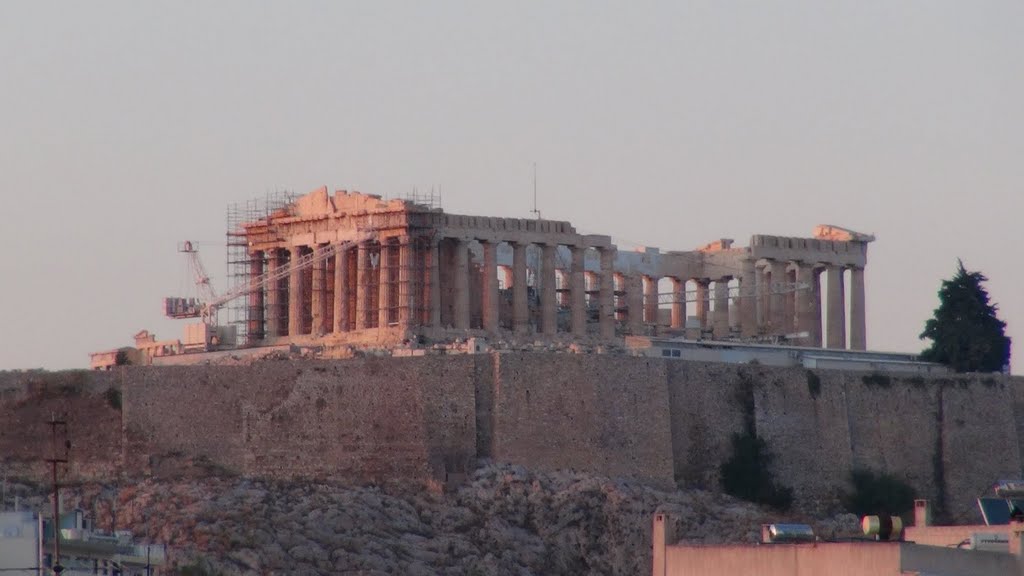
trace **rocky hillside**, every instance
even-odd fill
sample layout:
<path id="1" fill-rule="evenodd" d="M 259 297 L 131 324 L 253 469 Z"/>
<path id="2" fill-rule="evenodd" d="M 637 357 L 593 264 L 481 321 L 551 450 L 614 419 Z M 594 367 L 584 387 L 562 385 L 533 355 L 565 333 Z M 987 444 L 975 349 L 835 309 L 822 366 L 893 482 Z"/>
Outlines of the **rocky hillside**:
<path id="1" fill-rule="evenodd" d="M 454 493 L 438 495 L 401 487 L 353 487 L 308 483 L 282 484 L 222 477 L 169 481 L 148 480 L 119 486 L 84 485 L 66 489 L 65 506 L 78 505 L 94 514 L 99 528 L 110 528 L 115 515 L 117 529 L 129 528 L 140 538 L 169 544 L 169 563 L 180 573 L 195 574 L 453 574 L 649 574 L 651 519 L 656 510 L 672 511 L 683 539 L 698 542 L 757 541 L 760 524 L 770 521 L 808 520 L 780 514 L 718 494 L 700 491 L 663 492 L 638 484 L 567 472 L 544 474 L 513 466 L 490 465 L 480 469 Z M 816 523 L 820 536 L 856 530 L 856 517 L 846 515 Z M 28 504 L 39 506 L 46 502 L 39 490 L 21 487 Z"/>

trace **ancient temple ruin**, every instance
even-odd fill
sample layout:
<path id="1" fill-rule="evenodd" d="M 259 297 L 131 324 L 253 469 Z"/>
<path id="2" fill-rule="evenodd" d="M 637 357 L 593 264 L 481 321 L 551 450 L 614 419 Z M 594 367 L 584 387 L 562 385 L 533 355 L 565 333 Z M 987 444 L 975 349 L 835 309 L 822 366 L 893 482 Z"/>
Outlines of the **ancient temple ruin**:
<path id="1" fill-rule="evenodd" d="M 449 214 L 427 203 L 320 188 L 250 221 L 238 222 L 228 233 L 244 254 L 244 317 L 240 325 L 246 345 L 319 342 L 385 347 L 411 343 L 465 338 L 611 341 L 624 335 L 685 336 L 719 339 L 769 339 L 802 346 L 860 350 L 866 349 L 864 274 L 869 236 L 832 226 L 819 226 L 810 238 L 755 235 L 744 248 L 725 238 L 691 251 L 621 250 L 605 235 L 582 234 L 566 221 Z"/>

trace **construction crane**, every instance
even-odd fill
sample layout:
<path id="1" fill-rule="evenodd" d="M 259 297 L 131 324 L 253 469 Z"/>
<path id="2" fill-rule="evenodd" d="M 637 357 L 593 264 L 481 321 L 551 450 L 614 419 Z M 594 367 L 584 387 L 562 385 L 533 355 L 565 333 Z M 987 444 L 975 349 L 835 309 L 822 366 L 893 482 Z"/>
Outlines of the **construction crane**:
<path id="1" fill-rule="evenodd" d="M 282 279 L 289 277 L 293 270 L 302 270 L 311 267 L 332 257 L 339 251 L 348 249 L 375 237 L 376 233 L 367 233 L 339 244 L 330 244 L 278 267 L 274 270 L 252 278 L 248 283 L 242 284 L 221 295 L 217 295 L 195 247 L 189 240 L 179 244 L 179 252 L 186 255 L 190 270 L 199 294 L 198 298 L 169 297 L 164 299 L 165 316 L 177 319 L 190 318 L 201 318 L 204 323 L 210 326 L 217 326 L 217 313 L 220 308 L 235 299 L 265 288 Z"/>

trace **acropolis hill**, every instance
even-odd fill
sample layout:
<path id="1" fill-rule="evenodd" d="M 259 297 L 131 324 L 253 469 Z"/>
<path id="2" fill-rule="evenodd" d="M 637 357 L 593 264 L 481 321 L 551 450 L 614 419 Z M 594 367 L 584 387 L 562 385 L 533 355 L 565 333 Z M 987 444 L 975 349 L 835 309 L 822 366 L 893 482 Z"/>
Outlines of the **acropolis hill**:
<path id="1" fill-rule="evenodd" d="M 692 251 L 618 250 L 608 236 L 578 233 L 568 221 L 451 215 L 422 200 L 392 200 L 323 188 L 305 195 L 253 203 L 229 213 L 229 270 L 236 281 L 226 294 L 207 293 L 205 300 L 167 299 L 167 313 L 177 317 L 202 317 L 207 328 L 216 327 L 217 308 L 232 301 L 243 304 L 233 320 L 242 346 L 213 354 L 243 354 L 248 350 L 347 349 L 354 358 L 339 362 L 299 362 L 285 353 L 241 366 L 119 367 L 112 375 L 73 376 L 97 394 L 114 389 L 121 397 L 109 433 L 94 444 L 106 447 L 97 474 L 159 474 L 197 458 L 236 473 L 253 476 L 322 478 L 365 483 L 402 478 L 437 486 L 456 481 L 487 460 L 551 469 L 568 468 L 668 485 L 715 487 L 734 433 L 752 432 L 778 454 L 776 473 L 805 506 L 830 506 L 854 467 L 895 472 L 951 509 L 962 509 L 996 477 L 1020 471 L 1018 381 L 1007 377 L 949 378 L 937 366 L 866 351 L 864 271 L 871 236 L 823 224 L 810 239 L 755 235 L 745 248 L 723 238 Z M 35 425 L 17 414 L 36 396 L 73 408 L 48 383 L 48 375 L 8 374 L 9 422 Z M 721 350 L 716 362 L 676 361 L 677 354 L 622 353 L 622 344 L 644 339 Z M 146 354 L 132 364 L 192 363 L 216 360 L 207 354 Z M 195 343 L 202 351 L 227 347 L 206 328 Z M 999 449 L 1007 455 L 989 466 L 973 462 L 973 455 Z M 444 346 L 476 338 L 495 345 L 458 349 Z M 146 351 L 167 351 L 162 343 L 143 341 Z"/>
<path id="2" fill-rule="evenodd" d="M 204 319 L 194 355 L 142 332 L 133 365 L 118 365 L 111 353 L 105 371 L 0 373 L 0 465 L 14 477 L 44 479 L 48 473 L 39 457 L 50 449 L 46 421 L 63 414 L 74 439 L 67 481 L 107 483 L 199 476 L 354 486 L 402 483 L 420 493 L 445 493 L 492 466 L 518 466 L 544 474 L 590 474 L 669 493 L 682 489 L 718 490 L 721 465 L 731 457 L 733 435 L 752 434 L 773 454 L 769 470 L 779 484 L 792 488 L 798 511 L 834 514 L 853 470 L 887 472 L 906 482 L 949 519 L 972 513 L 977 498 L 998 478 L 1020 476 L 1024 404 L 1024 380 L 1003 375 L 948 375 L 938 366 L 866 351 L 864 273 L 869 235 L 819 225 L 811 239 L 755 235 L 745 248 L 724 238 L 693 251 L 619 251 L 608 236 L 579 234 L 569 222 L 452 215 L 424 203 L 322 189 L 298 198 L 256 206 L 229 218 L 229 266 L 235 281 L 226 293 L 199 300 L 168 299 L 166 310 L 171 316 Z M 638 339 L 720 350 L 720 361 L 692 361 L 622 346 Z M 238 349 L 218 339 L 217 306 L 241 302 L 229 324 L 237 330 Z M 805 360 L 856 358 L 855 369 L 828 369 L 822 364 L 764 362 L 769 352 L 791 359 L 808 352 Z M 345 360 L 297 359 L 295 350 L 349 350 Z M 493 344 L 484 350 L 454 346 L 474 338 Z M 261 349 L 282 351 L 258 361 L 240 358 Z"/>

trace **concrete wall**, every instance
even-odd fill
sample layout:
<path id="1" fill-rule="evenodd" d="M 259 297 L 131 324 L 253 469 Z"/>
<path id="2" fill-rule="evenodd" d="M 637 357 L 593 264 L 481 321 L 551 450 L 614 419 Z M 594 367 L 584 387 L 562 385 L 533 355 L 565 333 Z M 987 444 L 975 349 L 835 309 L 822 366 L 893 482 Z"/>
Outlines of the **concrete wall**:
<path id="1" fill-rule="evenodd" d="M 902 573 L 900 569 L 899 543 L 828 543 L 824 544 L 793 545 L 781 544 L 761 546 L 744 545 L 703 547 L 669 546 L 665 549 L 666 563 L 665 576 L 816 576 L 826 574 L 838 576 L 898 576 Z"/>
<path id="2" fill-rule="evenodd" d="M 1024 429 L 1024 379 L 1003 377 L 928 378 L 677 361 L 657 358 L 529 353 L 484 355 L 369 358 L 340 361 L 264 361 L 249 366 L 127 367 L 107 373 L 0 373 L 0 461 L 11 474 L 42 475 L 49 436 L 45 421 L 53 414 L 67 414 L 73 443 L 71 472 L 74 478 L 108 478 L 120 473 L 161 475 L 213 471 L 277 477 L 329 478 L 361 483 L 403 478 L 437 482 L 470 470 L 481 457 L 543 469 L 569 468 L 610 476 L 632 476 L 654 484 L 717 488 L 720 464 L 731 455 L 731 435 L 752 428 L 774 454 L 773 471 L 779 483 L 792 487 L 799 507 L 822 511 L 833 508 L 854 467 L 889 472 L 905 480 L 952 517 L 973 518 L 974 499 L 998 478 L 1021 476 L 1020 430 Z M 119 390 L 120 410 L 112 402 L 111 390 Z"/>
<path id="3" fill-rule="evenodd" d="M 654 569 L 655 576 L 745 576 L 814 576 L 824 574 L 839 576 L 897 576 L 903 574 L 929 574 L 955 576 L 1013 576 L 1022 573 L 1019 558 L 1011 554 L 917 545 L 905 542 L 847 542 L 842 543 L 787 544 L 692 547 L 694 546 L 668 546 L 665 550 L 665 570 Z"/>

